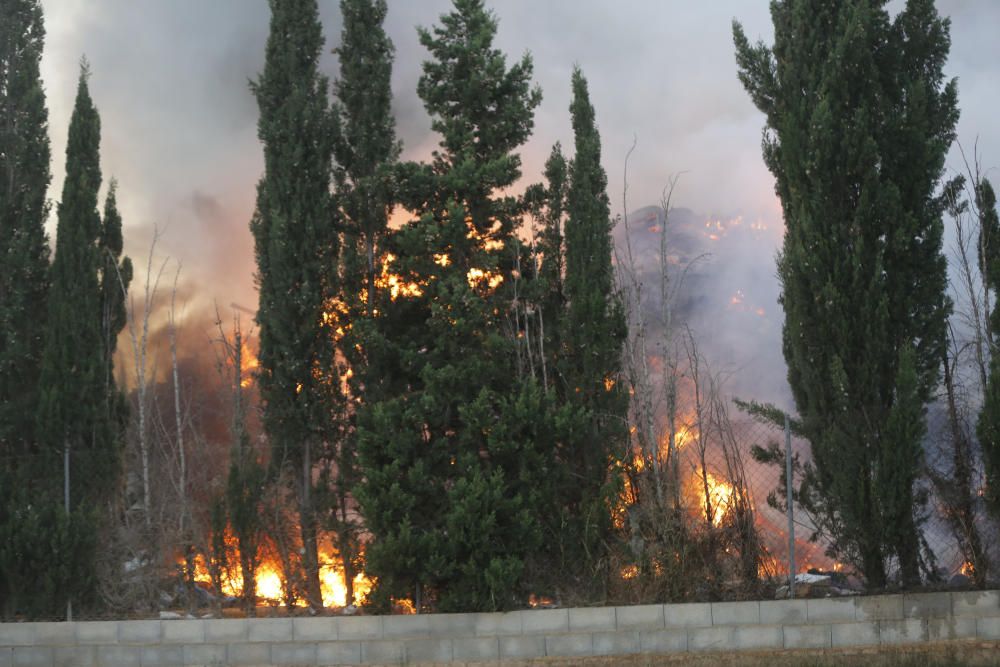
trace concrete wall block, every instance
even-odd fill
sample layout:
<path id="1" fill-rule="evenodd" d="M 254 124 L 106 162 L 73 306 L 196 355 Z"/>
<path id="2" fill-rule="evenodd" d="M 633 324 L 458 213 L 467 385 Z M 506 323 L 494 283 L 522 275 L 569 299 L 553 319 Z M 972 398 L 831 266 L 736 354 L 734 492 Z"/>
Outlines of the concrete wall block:
<path id="1" fill-rule="evenodd" d="M 383 617 L 382 626 L 383 637 L 387 639 L 392 638 L 412 638 L 429 637 L 431 633 L 431 616 L 426 614 L 418 614 L 414 615 L 396 615 Z"/>
<path id="2" fill-rule="evenodd" d="M 453 661 L 460 662 L 495 661 L 500 659 L 499 646 L 499 640 L 495 637 L 479 637 L 475 638 L 457 638 L 452 641 Z"/>
<path id="3" fill-rule="evenodd" d="M 687 631 L 682 629 L 640 631 L 639 636 L 640 650 L 644 653 L 667 653 L 687 651 Z"/>
<path id="4" fill-rule="evenodd" d="M 797 624 L 807 622 L 807 600 L 794 600 L 766 600 L 760 602 L 760 622 L 764 624 Z"/>
<path id="5" fill-rule="evenodd" d="M 75 623 L 76 629 L 76 640 L 78 644 L 116 644 L 118 641 L 118 622 L 112 621 L 99 621 L 95 622 L 81 622 Z M 2 633 L 2 626 L 0 626 L 0 633 Z"/>
<path id="6" fill-rule="evenodd" d="M 15 646 L 13 649 L 13 657 L 12 664 L 16 667 L 52 667 L 54 663 L 54 653 L 52 647 L 32 646 Z M 139 664 L 137 660 L 134 664 Z"/>
<path id="7" fill-rule="evenodd" d="M 103 667 L 135 667 L 141 664 L 142 647 L 138 646 L 128 646 L 113 645 L 109 646 L 97 646 L 97 663 Z"/>
<path id="8" fill-rule="evenodd" d="M 362 655 L 361 642 L 357 641 L 338 641 L 336 642 L 322 642 L 317 644 L 317 664 L 326 666 L 329 665 L 358 665 L 362 664 Z"/>
<path id="9" fill-rule="evenodd" d="M 55 647 L 54 654 L 54 667 L 100 667 L 97 661 L 97 648 L 94 646 L 74 646 L 70 647 Z M 0 660 L 0 666 L 4 663 Z"/>
<path id="10" fill-rule="evenodd" d="M 352 640 L 373 639 L 377 639 L 382 638 L 382 623 L 383 617 L 379 616 L 358 616 L 354 617 L 344 617 L 336 619 L 337 631 L 337 637 L 341 640 L 348 639 Z"/>
<path id="11" fill-rule="evenodd" d="M 125 621 L 119 622 L 118 635 L 118 640 L 120 644 L 142 644 L 159 643 L 162 637 L 161 630 L 161 621 L 157 620 L 141 620 L 137 621 Z"/>
<path id="12" fill-rule="evenodd" d="M 227 646 L 227 665 L 248 666 L 258 666 L 271 664 L 270 643 L 250 643 L 242 642 L 240 643 L 232 643 Z"/>
<path id="13" fill-rule="evenodd" d="M 252 618 L 247 620 L 248 632 L 248 638 L 250 642 L 285 642 L 290 641 L 293 637 L 293 623 L 291 618 Z"/>
<path id="14" fill-rule="evenodd" d="M 569 609 L 569 627 L 571 632 L 603 631 L 614 631 L 616 627 L 615 607 L 595 607 L 593 608 L 579 608 Z"/>
<path id="15" fill-rule="evenodd" d="M 639 631 L 619 631 L 617 632 L 598 632 L 592 633 L 592 654 L 596 656 L 623 655 L 635 654 L 639 652 Z"/>
<path id="16" fill-rule="evenodd" d="M 13 659 L 13 648 L 9 647 L 0 647 L 0 667 L 12 667 Z"/>
<path id="17" fill-rule="evenodd" d="M 222 665 L 226 663 L 226 646 L 222 644 L 191 644 L 182 646 L 184 665 L 195 665 L 208 667 L 218 665 Z"/>
<path id="18" fill-rule="evenodd" d="M 855 598 L 855 620 L 860 621 L 899 620 L 904 619 L 903 600 L 903 595 L 878 595 Z"/>
<path id="19" fill-rule="evenodd" d="M 162 622 L 161 629 L 163 643 L 168 644 L 174 643 L 176 644 L 199 643 L 205 641 L 205 623 L 201 620 L 171 620 Z"/>
<path id="20" fill-rule="evenodd" d="M 405 659 L 407 663 L 441 663 L 453 661 L 452 639 L 432 638 L 430 639 L 412 639 L 404 641 Z"/>
<path id="21" fill-rule="evenodd" d="M 855 646 L 877 646 L 879 642 L 879 634 L 878 621 L 867 621 L 863 622 L 843 623 L 832 624 L 832 644 L 833 648 Z"/>
<path id="22" fill-rule="evenodd" d="M 435 614 L 427 616 L 430 624 L 428 636 L 436 638 L 448 638 L 471 637 L 476 636 L 477 614 L 471 613 L 464 613 L 460 614 Z"/>
<path id="23" fill-rule="evenodd" d="M 911 619 L 897 621 L 889 620 L 879 622 L 880 644 L 902 644 L 926 641 L 927 635 L 927 625 L 924 619 Z"/>
<path id="24" fill-rule="evenodd" d="M 993 617 L 989 618 L 977 618 L 977 637 L 981 639 L 1000 640 L 1000 617 Z"/>
<path id="25" fill-rule="evenodd" d="M 183 646 L 178 645 L 170 646 L 161 646 L 145 646 L 141 647 L 141 663 L 144 667 L 148 666 L 153 667 L 180 667 L 184 665 Z"/>
<path id="26" fill-rule="evenodd" d="M 734 644 L 734 628 L 730 626 L 718 626 L 703 628 L 689 628 L 687 632 L 687 649 L 692 652 L 701 651 L 731 650 Z"/>
<path id="27" fill-rule="evenodd" d="M 811 648 L 826 648 L 832 646 L 831 625 L 785 625 L 783 629 L 784 648 L 788 649 Z"/>
<path id="28" fill-rule="evenodd" d="M 473 615 L 474 625 L 474 635 L 479 636 L 497 636 L 520 635 L 522 631 L 522 615 L 520 611 L 509 612 L 481 613 Z"/>
<path id="29" fill-rule="evenodd" d="M 337 619 L 332 617 L 317 617 L 313 618 L 301 617 L 292 619 L 292 638 L 297 641 L 301 640 L 306 641 L 335 641 L 338 637 Z"/>
<path id="30" fill-rule="evenodd" d="M 856 620 L 855 600 L 851 598 L 828 598 L 824 599 L 807 599 L 807 618 L 810 623 L 817 622 L 823 623 L 832 622 L 852 621 Z"/>
<path id="31" fill-rule="evenodd" d="M 1000 615 L 1000 589 L 990 591 L 979 591 L 957 592 L 952 593 L 952 611 L 955 616 L 987 617 Z"/>
<path id="32" fill-rule="evenodd" d="M 246 641 L 248 638 L 248 619 L 210 619 L 203 621 L 204 627 L 205 640 L 209 642 L 231 642 Z"/>
<path id="33" fill-rule="evenodd" d="M 30 646 L 34 644 L 35 630 L 35 623 L 0 623 L 0 646 Z"/>
<path id="34" fill-rule="evenodd" d="M 591 634 L 586 633 L 578 634 L 565 634 L 549 635 L 545 637 L 545 655 L 551 657 L 580 657 L 593 655 L 593 643 Z"/>
<path id="35" fill-rule="evenodd" d="M 289 666 L 317 665 L 317 644 L 308 642 L 286 642 L 284 643 L 275 643 L 271 644 L 271 660 L 270 664 L 274 665 Z"/>
<path id="36" fill-rule="evenodd" d="M 973 638 L 977 636 L 977 632 L 976 619 L 971 617 L 953 617 L 955 618 L 933 619 L 927 619 L 927 625 L 928 641 L 934 641 Z"/>
<path id="37" fill-rule="evenodd" d="M 404 658 L 404 645 L 402 641 L 377 640 L 373 640 L 361 643 L 362 653 L 362 664 L 386 665 L 395 664 L 403 664 Z"/>
<path id="38" fill-rule="evenodd" d="M 760 606 L 758 601 L 741 601 L 739 602 L 721 602 L 711 603 L 713 625 L 760 624 Z"/>
<path id="39" fill-rule="evenodd" d="M 783 634 L 781 625 L 741 625 L 734 628 L 733 641 L 733 649 L 781 649 L 783 645 Z"/>
<path id="40" fill-rule="evenodd" d="M 907 594 L 903 595 L 904 618 L 913 619 L 946 618 L 952 615 L 951 601 L 952 599 L 950 593 L 929 593 Z"/>
<path id="41" fill-rule="evenodd" d="M 664 628 L 664 622 L 663 605 L 637 605 L 615 607 L 616 623 L 616 630 L 635 630 L 658 629 Z"/>
<path id="42" fill-rule="evenodd" d="M 567 609 L 546 609 L 542 610 L 522 611 L 522 633 L 527 634 L 551 634 L 569 631 L 569 614 Z"/>
<path id="43" fill-rule="evenodd" d="M 76 633 L 75 629 L 76 623 L 72 622 L 39 622 L 34 624 L 34 642 L 36 645 L 55 646 L 70 646 L 76 644 Z"/>
<path id="44" fill-rule="evenodd" d="M 525 659 L 541 657 L 545 657 L 545 639 L 543 636 L 533 635 L 531 636 L 512 636 L 499 638 L 499 648 L 501 660 L 512 659 Z"/>
<path id="45" fill-rule="evenodd" d="M 712 625 L 712 609 L 710 603 L 685 603 L 681 604 L 663 604 L 665 628 L 690 627 L 707 627 Z"/>

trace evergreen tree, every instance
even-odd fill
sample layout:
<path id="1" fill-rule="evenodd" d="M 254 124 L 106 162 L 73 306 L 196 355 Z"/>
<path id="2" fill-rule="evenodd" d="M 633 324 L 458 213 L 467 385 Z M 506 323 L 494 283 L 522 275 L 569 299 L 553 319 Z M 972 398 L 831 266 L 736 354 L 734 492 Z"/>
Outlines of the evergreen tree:
<path id="1" fill-rule="evenodd" d="M 45 37 L 41 4 L 38 0 L 11 0 L 0 3 L 0 485 L 5 485 L 2 476 L 6 471 L 13 475 L 13 468 L 29 454 L 34 432 L 34 418 L 37 411 L 37 382 L 41 361 L 46 314 L 49 249 L 44 227 L 48 211 L 46 193 L 50 180 L 50 148 L 48 134 L 48 117 L 39 69 Z"/>
<path id="2" fill-rule="evenodd" d="M 628 399 L 620 379 L 622 348 L 626 334 L 624 311 L 615 289 L 612 259 L 612 227 L 606 175 L 601 164 L 600 140 L 585 78 L 577 67 L 572 76 L 573 99 L 570 107 L 575 140 L 575 154 L 571 165 L 566 204 L 568 216 L 565 226 L 565 277 L 563 285 L 566 305 L 560 326 L 561 348 L 559 383 L 566 400 L 582 409 L 587 416 L 573 440 L 561 451 L 560 462 L 569 473 L 559 496 L 566 523 L 575 527 L 572 540 L 580 549 L 571 562 L 595 573 L 599 564 L 608 562 L 601 550 L 611 528 L 611 502 L 618 489 L 617 464 L 626 457 L 628 448 L 627 415 Z"/>
<path id="3" fill-rule="evenodd" d="M 325 316 L 337 288 L 338 233 L 331 199 L 333 127 L 327 98 L 328 82 L 317 70 L 323 39 L 315 0 L 271 0 L 271 21 L 263 74 L 251 85 L 259 106 L 258 136 L 264 147 L 265 173 L 258 185 L 256 213 L 251 223 L 258 269 L 260 351 L 259 386 L 263 410 L 263 424 L 272 450 L 271 461 L 276 468 L 286 468 L 295 482 L 302 544 L 306 600 L 313 609 L 323 607 L 320 585 L 313 475 L 315 463 L 323 454 L 341 388 L 334 367 L 334 337 L 329 316 Z"/>
<path id="4" fill-rule="evenodd" d="M 98 246 L 100 257 L 101 329 L 105 362 L 104 389 L 108 417 L 118 433 L 123 433 L 127 414 L 126 399 L 123 393 L 117 390 L 114 377 L 114 359 L 118 336 L 127 323 L 126 297 L 133 275 L 132 261 L 128 256 L 122 258 L 123 248 L 122 220 L 117 207 L 117 181 L 112 178 L 106 197 Z"/>
<path id="5" fill-rule="evenodd" d="M 786 0 L 772 3 L 775 44 L 751 46 L 738 23 L 733 26 L 740 77 L 755 104 L 767 115 L 763 157 L 775 177 L 786 224 L 784 244 L 778 263 L 785 317 L 783 344 L 789 381 L 815 463 L 815 495 L 837 519 L 837 549 L 855 565 L 873 589 L 886 586 L 888 561 L 897 559 L 904 584 L 919 582 L 919 533 L 914 482 L 921 464 L 924 407 L 937 380 L 950 304 L 946 296 L 946 266 L 942 251 L 942 202 L 935 195 L 958 115 L 956 83 L 944 81 L 943 68 L 949 48 L 949 22 L 938 17 L 932 0 L 913 0 L 892 20 L 881 3 Z"/>
<path id="6" fill-rule="evenodd" d="M 517 374 L 514 333 L 508 326 L 515 244 L 512 239 L 523 204 L 498 193 L 520 176 L 520 160 L 514 151 L 529 137 L 541 92 L 531 86 L 532 63 L 527 55 L 511 66 L 492 44 L 498 23 L 480 0 L 458 0 L 434 30 L 420 29 L 420 40 L 433 56 L 424 66 L 417 90 L 442 140 L 431 165 L 406 165 L 400 198 L 417 217 L 387 239 L 386 278 L 390 298 L 378 337 L 370 343 L 396 370 L 376 401 L 366 404 L 359 419 L 359 449 L 364 477 L 357 493 L 372 538 L 366 553 L 367 571 L 377 579 L 376 603 L 403 596 L 443 611 L 504 608 L 520 600 L 526 559 L 541 546 L 539 489 L 551 471 L 549 422 L 540 418 L 547 410 L 548 397 L 535 384 Z"/>
<path id="7" fill-rule="evenodd" d="M 361 401 L 377 397 L 382 373 L 376 350 L 367 344 L 369 330 L 380 325 L 374 313 L 385 308 L 385 292 L 375 285 L 382 265 L 387 227 L 394 196 L 392 170 L 400 151 L 391 106 L 391 77 L 394 48 L 383 28 L 387 8 L 385 0 L 342 0 L 341 7 L 344 23 L 341 45 L 336 51 L 340 58 L 340 78 L 334 84 L 338 129 L 335 147 L 337 193 L 344 225 L 344 243 L 342 251 L 342 312 L 338 312 L 343 332 L 339 347 L 351 373 L 347 374 L 352 402 L 351 414 L 352 422 Z M 353 579 L 360 565 L 360 526 L 356 523 L 351 490 L 358 480 L 356 429 L 352 428 L 342 435 L 328 486 L 331 492 L 328 526 L 337 536 L 337 545 L 345 576 L 348 605 L 354 600 Z"/>
<path id="8" fill-rule="evenodd" d="M 990 348 L 992 353 L 982 409 L 978 418 L 977 433 L 983 452 L 986 476 L 987 502 L 993 515 L 1000 517 L 1000 351 L 1000 269 L 1000 219 L 998 215 L 996 198 L 992 185 L 983 178 L 975 187 L 976 207 L 979 214 L 980 232 L 979 246 L 980 250 L 980 270 L 988 287 L 994 293 L 994 307 L 989 316 Z"/>

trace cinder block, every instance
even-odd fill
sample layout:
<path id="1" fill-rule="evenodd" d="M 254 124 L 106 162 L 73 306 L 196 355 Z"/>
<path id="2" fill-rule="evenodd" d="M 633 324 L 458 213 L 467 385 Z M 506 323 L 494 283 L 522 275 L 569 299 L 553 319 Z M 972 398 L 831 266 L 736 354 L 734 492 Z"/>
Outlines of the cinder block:
<path id="1" fill-rule="evenodd" d="M 582 633 L 580 634 L 571 634 L 549 635 L 545 637 L 545 655 L 551 657 L 572 657 L 591 656 L 593 653 L 593 645 L 591 633 Z"/>
<path id="2" fill-rule="evenodd" d="M 157 620 L 141 620 L 139 621 L 123 621 L 119 622 L 118 635 L 118 640 L 120 644 L 142 644 L 159 643 L 161 638 L 161 621 Z"/>
<path id="3" fill-rule="evenodd" d="M 569 617 L 567 609 L 547 609 L 543 610 L 522 611 L 522 630 L 524 634 L 549 634 L 569 631 Z"/>
<path id="4" fill-rule="evenodd" d="M 1000 640 L 1000 617 L 993 617 L 989 618 L 977 618 L 977 637 L 981 639 Z"/>
<path id="5" fill-rule="evenodd" d="M 476 633 L 477 614 L 471 613 L 458 613 L 454 614 L 434 614 L 425 616 L 429 619 L 429 637 L 440 638 L 474 637 Z"/>
<path id="6" fill-rule="evenodd" d="M 81 622 L 75 623 L 76 629 L 76 640 L 78 644 L 116 644 L 118 641 L 118 622 L 112 621 L 100 621 L 96 622 Z"/>
<path id="7" fill-rule="evenodd" d="M 687 627 L 707 627 L 712 625 L 712 611 L 710 603 L 686 603 L 682 604 L 663 604 L 665 628 Z"/>
<path id="8" fill-rule="evenodd" d="M 475 638 L 457 638 L 452 641 L 453 661 L 460 662 L 494 661 L 500 659 L 499 646 L 499 640 L 495 637 L 479 637 Z"/>
<path id="9" fill-rule="evenodd" d="M 904 618 L 913 619 L 946 618 L 951 616 L 951 597 L 949 593 L 919 593 L 917 594 L 907 594 L 903 595 Z"/>
<path id="10" fill-rule="evenodd" d="M 357 616 L 355 617 L 344 617 L 336 619 L 337 631 L 337 637 L 341 640 L 348 639 L 352 640 L 371 639 L 378 639 L 382 637 L 382 616 Z"/>
<path id="11" fill-rule="evenodd" d="M 137 646 L 97 646 L 97 663 L 103 667 L 134 667 L 141 664 L 142 647 Z"/>
<path id="12" fill-rule="evenodd" d="M 807 618 L 810 623 L 817 622 L 829 622 L 854 621 L 856 614 L 853 598 L 828 598 L 826 599 L 807 599 Z"/>
<path id="13" fill-rule="evenodd" d="M 178 644 L 195 643 L 199 643 L 205 641 L 205 625 L 203 620 L 171 620 L 169 621 L 163 621 L 161 627 L 162 639 L 164 643 L 174 643 Z"/>
<path id="14" fill-rule="evenodd" d="M 9 647 L 0 647 L 0 667 L 12 667 L 13 659 L 13 648 Z"/>
<path id="15" fill-rule="evenodd" d="M 362 664 L 386 665 L 391 664 L 402 664 L 404 659 L 404 646 L 402 641 L 376 640 L 361 643 L 362 653 Z"/>
<path id="16" fill-rule="evenodd" d="M 13 659 L 12 664 L 16 667 L 51 667 L 54 663 L 54 653 L 52 647 L 32 646 L 15 646 L 13 649 Z"/>
<path id="17" fill-rule="evenodd" d="M 522 613 L 518 611 L 511 612 L 479 613 L 473 615 L 474 623 L 474 635 L 479 636 L 497 636 L 520 635 L 522 631 Z"/>
<path id="18" fill-rule="evenodd" d="M 713 625 L 760 624 L 760 614 L 759 601 L 742 601 L 740 602 L 717 602 L 711 604 Z"/>
<path id="19" fill-rule="evenodd" d="M 430 616 L 423 614 L 417 615 L 396 615 L 383 617 L 382 626 L 383 637 L 387 639 L 392 638 L 404 638 L 429 637 L 431 630 Z"/>
<path id="20" fill-rule="evenodd" d="M 353 641 L 339 641 L 337 642 L 322 642 L 317 644 L 317 665 L 362 665 L 361 642 Z"/>
<path id="21" fill-rule="evenodd" d="M 730 626 L 718 626 L 703 628 L 689 628 L 687 632 L 687 651 L 708 651 L 731 650 L 734 646 L 734 628 Z"/>
<path id="22" fill-rule="evenodd" d="M 232 643 L 227 646 L 227 665 L 250 666 L 258 666 L 271 664 L 270 648 L 270 644 L 266 643 Z"/>
<path id="23" fill-rule="evenodd" d="M 783 638 L 782 625 L 739 625 L 734 628 L 733 638 L 734 642 L 733 649 L 779 649 L 783 647 Z"/>
<path id="24" fill-rule="evenodd" d="M 185 665 L 204 665 L 204 666 L 225 664 L 226 660 L 226 646 L 221 644 L 194 644 L 182 646 Z"/>
<path id="25" fill-rule="evenodd" d="M 248 619 L 210 619 L 203 621 L 205 638 L 206 642 L 232 642 L 247 641 L 248 637 Z"/>
<path id="26" fill-rule="evenodd" d="M 76 644 L 76 634 L 75 629 L 76 623 L 72 622 L 41 622 L 32 624 L 35 626 L 35 644 L 49 646 L 71 646 Z"/>
<path id="27" fill-rule="evenodd" d="M 35 624 L 31 623 L 0 623 L 0 646 L 30 646 L 34 644 L 35 628 Z"/>
<path id="28" fill-rule="evenodd" d="M 531 636 L 512 636 L 499 638 L 499 647 L 501 660 L 512 659 L 524 659 L 541 657 L 545 657 L 545 639 L 543 636 L 533 635 Z"/>
<path id="29" fill-rule="evenodd" d="M 807 622 L 807 600 L 794 600 L 773 600 L 761 601 L 759 605 L 760 611 L 760 622 L 764 624 L 795 624 Z"/>
<path id="30" fill-rule="evenodd" d="M 247 620 L 248 630 L 248 638 L 250 642 L 275 642 L 290 641 L 293 637 L 293 626 L 291 618 L 252 618 Z"/>
<path id="31" fill-rule="evenodd" d="M 879 636 L 878 621 L 868 621 L 864 622 L 842 623 L 832 624 L 832 647 L 859 646 L 871 646 L 879 644 Z"/>
<path id="32" fill-rule="evenodd" d="M 952 611 L 955 616 L 966 616 L 981 617 L 1000 616 L 1000 591 L 996 590 L 980 591 L 958 592 L 952 593 Z"/>
<path id="33" fill-rule="evenodd" d="M 313 665 L 317 664 L 317 644 L 306 642 L 289 642 L 285 643 L 275 643 L 271 644 L 271 655 L 269 664 L 276 665 Z"/>
<path id="34" fill-rule="evenodd" d="M 336 619 L 332 617 L 316 617 L 314 618 L 302 617 L 292 619 L 292 638 L 297 641 L 334 641 L 338 638 L 337 631 Z"/>
<path id="35" fill-rule="evenodd" d="M 788 649 L 797 648 L 825 648 L 831 646 L 831 627 L 827 625 L 785 625 L 783 629 L 784 648 Z"/>
<path id="36" fill-rule="evenodd" d="M 926 641 L 927 633 L 926 621 L 922 619 L 907 619 L 898 621 L 888 620 L 879 622 L 880 638 L 880 644 L 902 644 Z"/>
<path id="37" fill-rule="evenodd" d="M 576 608 L 567 610 L 569 614 L 569 627 L 571 632 L 602 631 L 612 631 L 616 630 L 615 607 L 595 607 L 593 608 Z"/>
<path id="38" fill-rule="evenodd" d="M 635 606 L 621 606 L 615 608 L 616 622 L 616 630 L 635 630 L 658 629 L 664 628 L 663 605 L 639 605 Z"/>
<path id="39" fill-rule="evenodd" d="M 977 632 L 976 619 L 971 617 L 951 617 L 953 618 L 936 619 L 927 619 L 927 636 L 929 641 L 975 638 Z"/>
<path id="40" fill-rule="evenodd" d="M 876 596 L 855 598 L 855 620 L 860 621 L 899 620 L 904 619 L 903 600 L 903 595 L 880 595 Z"/>
<path id="41" fill-rule="evenodd" d="M 635 654 L 639 652 L 639 631 L 619 631 L 617 632 L 596 632 L 592 634 L 592 655 L 597 656 L 622 655 Z"/>
<path id="42" fill-rule="evenodd" d="M 451 639 L 434 638 L 432 639 L 412 639 L 404 641 L 405 658 L 407 662 L 412 663 L 429 662 L 433 663 L 450 662 L 453 656 Z"/>
<path id="43" fill-rule="evenodd" d="M 663 653 L 682 652 L 687 650 L 687 631 L 682 629 L 640 631 L 639 638 L 640 650 L 644 653 Z"/>
<path id="44" fill-rule="evenodd" d="M 184 665 L 183 646 L 176 645 L 174 646 L 145 646 L 141 648 L 141 658 L 143 667 L 180 667 Z"/>

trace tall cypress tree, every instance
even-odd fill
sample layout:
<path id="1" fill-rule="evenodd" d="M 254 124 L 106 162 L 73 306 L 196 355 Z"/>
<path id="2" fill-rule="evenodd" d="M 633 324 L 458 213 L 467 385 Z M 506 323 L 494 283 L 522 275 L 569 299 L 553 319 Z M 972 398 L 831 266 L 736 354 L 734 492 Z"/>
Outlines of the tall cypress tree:
<path id="1" fill-rule="evenodd" d="M 34 418 L 37 411 L 37 380 L 41 362 L 46 315 L 49 251 L 44 225 L 48 210 L 46 193 L 50 180 L 50 148 L 48 134 L 48 116 L 39 70 L 45 36 L 41 4 L 38 0 L 13 0 L 0 4 L 0 474 L 28 454 L 34 431 Z"/>
<path id="2" fill-rule="evenodd" d="M 123 255 L 122 219 L 117 207 L 117 181 L 112 178 L 105 201 L 100 237 L 98 243 L 100 274 L 101 307 L 100 311 L 102 339 L 104 347 L 105 366 L 104 383 L 108 417 L 120 433 L 124 427 L 126 416 L 125 395 L 117 389 L 114 377 L 114 359 L 118 336 L 127 323 L 126 302 L 125 298 L 133 276 L 132 259 Z"/>
<path id="3" fill-rule="evenodd" d="M 815 462 L 817 497 L 837 519 L 837 545 L 874 589 L 886 585 L 889 559 L 897 559 L 904 584 L 919 582 L 919 543 L 914 484 L 921 463 L 924 408 L 937 379 L 950 303 L 946 296 L 946 266 L 942 251 L 942 203 L 935 195 L 958 116 L 956 82 L 944 82 L 943 68 L 949 48 L 949 22 L 938 17 L 932 0 L 913 0 L 892 20 L 881 3 L 858 0 L 833 4 L 816 0 L 783 0 L 770 5 L 776 34 L 773 47 L 750 45 L 738 23 L 733 24 L 740 79 L 756 105 L 767 115 L 763 158 L 774 175 L 787 229 L 778 264 L 785 315 L 783 346 L 792 391 Z"/>
<path id="4" fill-rule="evenodd" d="M 986 474 L 987 502 L 993 514 L 1000 518 L 1000 224 L 995 193 L 989 181 L 983 179 L 975 186 L 976 208 L 979 214 L 980 232 L 980 270 L 988 287 L 994 294 L 994 309 L 989 315 L 989 330 L 992 336 L 990 343 L 991 355 L 987 384 L 984 390 L 983 406 L 978 418 L 977 433 L 983 453 Z"/>
<path id="5" fill-rule="evenodd" d="M 628 398 L 620 381 L 622 351 L 626 330 L 623 307 L 615 289 L 612 259 L 612 227 L 606 175 L 602 166 L 600 138 L 585 79 L 578 67 L 572 74 L 573 99 L 570 107 L 576 149 L 571 165 L 566 205 L 568 216 L 565 226 L 565 275 L 563 287 L 566 305 L 560 328 L 562 355 L 559 364 L 559 381 L 566 400 L 582 409 L 588 415 L 577 436 L 561 451 L 561 462 L 571 472 L 560 494 L 567 522 L 576 525 L 577 564 L 592 569 L 606 561 L 600 545 L 607 544 L 611 513 L 610 502 L 617 489 L 616 463 L 626 458 L 628 443 L 626 416 Z"/>
<path id="6" fill-rule="evenodd" d="M 380 338 L 372 342 L 395 364 L 394 382 L 361 414 L 359 446 L 364 479 L 357 492 L 372 539 L 366 553 L 367 569 L 378 580 L 377 601 L 392 597 L 415 598 L 418 605 L 445 610 L 503 608 L 518 601 L 527 556 L 538 548 L 541 536 L 537 492 L 541 478 L 552 472 L 542 448 L 552 445 L 547 423 L 538 419 L 547 399 L 537 386 L 517 376 L 514 337 L 507 326 L 516 243 L 512 242 L 522 203 L 498 193 L 520 177 L 520 159 L 514 151 L 529 137 L 541 92 L 531 86 L 532 62 L 527 55 L 511 66 L 492 44 L 498 23 L 480 0 L 458 0 L 434 30 L 420 30 L 420 40 L 433 56 L 425 64 L 417 89 L 442 140 L 431 165 L 407 165 L 400 193 L 404 202 L 418 217 L 389 237 L 391 288 Z"/>
<path id="7" fill-rule="evenodd" d="M 327 95 L 328 82 L 317 70 L 323 39 L 315 0 L 270 0 L 271 18 L 264 70 L 252 87 L 259 106 L 258 136 L 264 147 L 265 173 L 258 185 L 256 213 L 251 223 L 258 269 L 259 307 L 256 319 L 260 327 L 259 382 L 264 428 L 269 440 L 275 469 L 284 469 L 294 484 L 299 514 L 306 598 L 313 609 L 323 605 L 320 587 L 313 472 L 330 434 L 330 418 L 337 411 L 340 383 L 335 376 L 333 329 L 324 314 L 336 294 L 338 237 L 331 198 L 333 129 Z"/>

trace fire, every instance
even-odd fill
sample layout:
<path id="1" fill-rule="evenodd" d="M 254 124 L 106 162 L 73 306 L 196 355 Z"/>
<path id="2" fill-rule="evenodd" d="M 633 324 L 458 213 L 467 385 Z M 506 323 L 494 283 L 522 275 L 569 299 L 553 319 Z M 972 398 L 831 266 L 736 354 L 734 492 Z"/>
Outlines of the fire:
<path id="1" fill-rule="evenodd" d="M 621 574 L 622 579 L 628 580 L 633 579 L 638 576 L 638 567 L 633 564 L 623 567 L 620 574 Z"/>
<path id="2" fill-rule="evenodd" d="M 972 577 L 975 573 L 975 568 L 974 564 L 970 561 L 965 561 L 962 565 L 959 571 L 961 574 L 967 577 Z"/>
<path id="3" fill-rule="evenodd" d="M 707 471 L 704 476 L 708 486 L 708 496 L 710 500 L 712 508 L 712 515 L 711 519 L 714 526 L 720 526 L 731 505 L 734 493 L 734 489 L 732 485 L 725 481 L 717 478 Z M 701 491 L 699 497 L 704 504 L 704 492 L 701 480 L 698 480 L 698 487 Z"/>
<path id="4" fill-rule="evenodd" d="M 467 273 L 467 280 L 470 288 L 474 288 L 484 280 L 490 289 L 494 289 L 500 285 L 503 281 L 503 276 L 495 273 L 477 268 L 471 268 Z"/>
<path id="5" fill-rule="evenodd" d="M 259 359 L 248 349 L 244 346 L 241 356 L 241 379 L 240 384 L 242 388 L 247 388 L 252 385 L 254 378 L 254 371 L 259 368 Z"/>
<path id="6" fill-rule="evenodd" d="M 376 287 L 389 290 L 391 300 L 395 301 L 399 297 L 418 297 L 422 296 L 423 292 L 420 286 L 415 282 L 408 282 L 399 275 L 390 271 L 390 266 L 396 259 L 395 255 L 387 253 L 383 260 L 381 273 L 375 280 Z"/>

